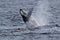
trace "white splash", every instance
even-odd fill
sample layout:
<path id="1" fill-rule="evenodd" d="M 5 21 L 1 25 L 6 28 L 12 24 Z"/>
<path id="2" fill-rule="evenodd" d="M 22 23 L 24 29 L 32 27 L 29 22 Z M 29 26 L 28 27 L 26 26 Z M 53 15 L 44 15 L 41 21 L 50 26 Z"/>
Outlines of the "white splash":
<path id="1" fill-rule="evenodd" d="M 35 26 L 36 27 L 46 25 L 50 24 L 49 23 L 49 18 L 51 14 L 48 12 L 49 6 L 49 2 L 46 0 L 42 0 L 44 1 L 39 1 L 36 6 L 35 6 L 32 14 L 29 22 L 30 24 Z"/>

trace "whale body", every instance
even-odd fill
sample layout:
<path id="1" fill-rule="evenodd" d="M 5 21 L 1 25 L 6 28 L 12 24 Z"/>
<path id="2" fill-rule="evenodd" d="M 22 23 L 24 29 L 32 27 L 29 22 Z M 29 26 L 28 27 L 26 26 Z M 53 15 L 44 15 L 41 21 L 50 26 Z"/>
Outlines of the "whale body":
<path id="1" fill-rule="evenodd" d="M 25 22 L 29 29 L 30 27 L 33 28 L 34 28 L 38 26 L 39 25 L 36 19 L 32 16 L 31 17 L 33 8 L 28 12 L 24 11 L 26 10 L 20 9 L 20 13 L 22 17 L 24 22 Z"/>
<path id="2" fill-rule="evenodd" d="M 48 25 L 49 23 L 49 19 L 51 14 L 48 12 L 49 6 L 49 2 L 47 0 L 43 1 L 45 0 L 41 1 L 39 1 L 36 6 L 32 9 L 31 8 L 30 12 L 27 13 L 22 10 L 20 10 L 21 16 L 25 16 L 23 17 L 22 17 L 24 21 L 29 27 L 29 28 L 33 28 L 41 26 Z"/>

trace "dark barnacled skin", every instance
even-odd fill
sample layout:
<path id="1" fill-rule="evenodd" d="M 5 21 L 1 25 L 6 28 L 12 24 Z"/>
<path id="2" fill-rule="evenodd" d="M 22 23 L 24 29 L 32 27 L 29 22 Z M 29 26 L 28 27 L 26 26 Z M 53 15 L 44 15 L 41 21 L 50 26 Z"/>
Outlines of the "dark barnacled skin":
<path id="1" fill-rule="evenodd" d="M 26 16 L 22 15 L 24 23 L 25 21 L 25 24 L 28 20 Z"/>

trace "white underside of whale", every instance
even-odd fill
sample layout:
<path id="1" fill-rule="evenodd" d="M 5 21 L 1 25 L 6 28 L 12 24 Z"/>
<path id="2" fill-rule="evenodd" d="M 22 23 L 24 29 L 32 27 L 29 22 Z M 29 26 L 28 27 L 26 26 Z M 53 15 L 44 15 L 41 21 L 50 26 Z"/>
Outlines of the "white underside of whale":
<path id="1" fill-rule="evenodd" d="M 26 22 L 27 26 L 34 28 L 35 27 L 40 26 L 40 25 L 37 21 L 32 15 L 28 22 Z"/>

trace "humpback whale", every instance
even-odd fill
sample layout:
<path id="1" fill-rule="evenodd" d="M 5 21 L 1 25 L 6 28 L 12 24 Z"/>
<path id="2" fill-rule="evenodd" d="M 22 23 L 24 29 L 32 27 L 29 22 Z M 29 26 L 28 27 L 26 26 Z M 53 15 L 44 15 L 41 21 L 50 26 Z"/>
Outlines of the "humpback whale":
<path id="1" fill-rule="evenodd" d="M 22 9 L 20 9 L 20 13 L 23 19 L 23 20 L 29 28 L 35 28 L 40 26 L 49 25 L 52 15 L 53 16 L 49 11 L 49 2 L 46 0 L 42 0 L 44 1 L 39 1 L 36 6 L 34 6 L 31 10 L 30 9 L 28 13 L 26 13 L 28 12 Z"/>
<path id="2" fill-rule="evenodd" d="M 31 17 L 33 9 L 33 8 L 29 10 L 31 11 L 28 12 L 22 9 L 20 9 L 20 13 L 23 19 L 23 20 L 27 26 L 27 28 L 32 30 L 33 29 L 37 28 L 39 25 L 35 18 L 32 16 Z"/>

